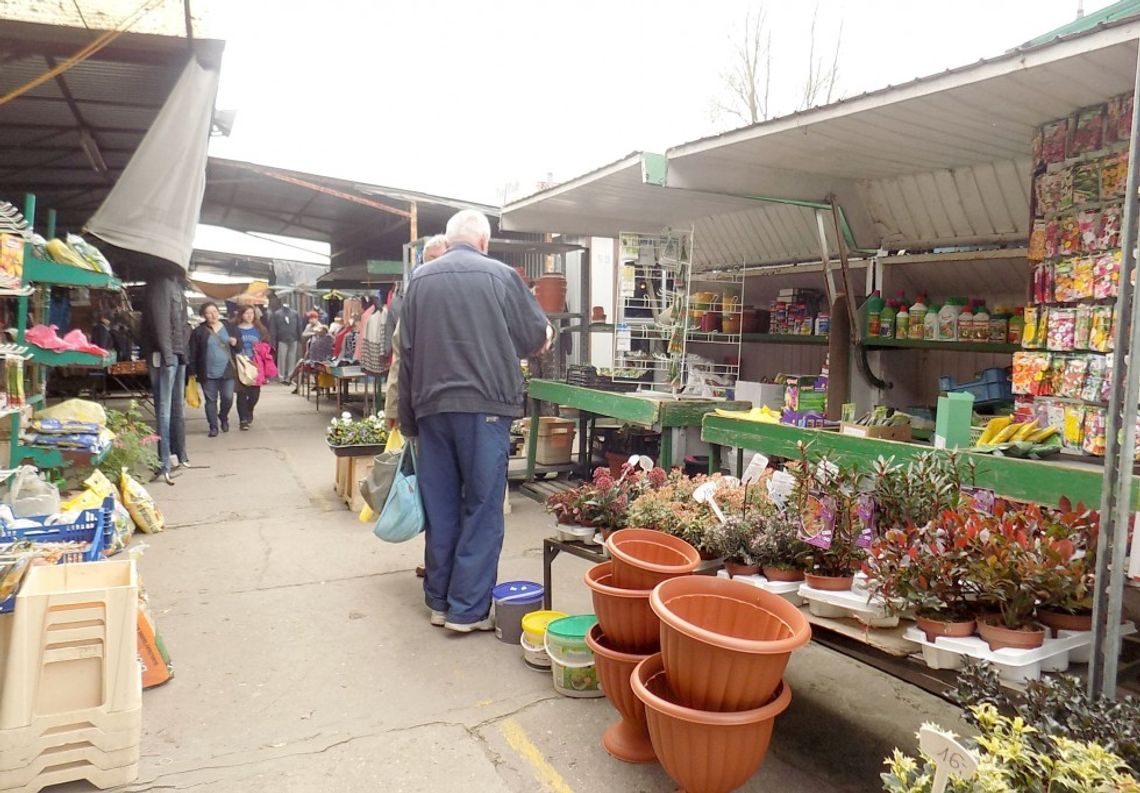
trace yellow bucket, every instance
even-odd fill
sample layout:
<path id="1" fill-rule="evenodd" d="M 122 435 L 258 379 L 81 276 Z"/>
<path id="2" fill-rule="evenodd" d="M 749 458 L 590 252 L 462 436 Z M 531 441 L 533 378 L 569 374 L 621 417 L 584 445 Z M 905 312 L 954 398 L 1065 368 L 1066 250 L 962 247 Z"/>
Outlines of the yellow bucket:
<path id="1" fill-rule="evenodd" d="M 554 620 L 569 616 L 564 612 L 549 610 L 529 612 L 522 618 L 521 623 L 524 635 L 528 644 L 534 647 L 544 647 L 547 625 Z"/>

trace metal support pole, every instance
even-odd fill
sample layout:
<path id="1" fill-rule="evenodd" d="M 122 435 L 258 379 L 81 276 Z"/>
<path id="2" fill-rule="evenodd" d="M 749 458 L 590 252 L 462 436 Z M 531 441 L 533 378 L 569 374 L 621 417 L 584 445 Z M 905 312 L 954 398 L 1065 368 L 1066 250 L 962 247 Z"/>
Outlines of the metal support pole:
<path id="1" fill-rule="evenodd" d="M 1106 423 L 1106 463 L 1102 489 L 1095 586 L 1092 655 L 1089 667 L 1088 693 L 1090 697 L 1101 696 L 1115 698 L 1121 639 L 1120 631 L 1127 537 L 1132 513 L 1131 496 L 1132 472 L 1136 439 L 1137 402 L 1140 398 L 1140 368 L 1129 365 L 1130 351 L 1140 349 L 1140 302 L 1134 300 L 1133 278 L 1136 267 L 1138 192 L 1140 184 L 1140 107 L 1134 103 L 1129 154 L 1129 165 L 1122 234 L 1122 262 L 1117 300 L 1111 392 Z M 1140 60 L 1138 56 L 1135 92 L 1140 93 Z"/>

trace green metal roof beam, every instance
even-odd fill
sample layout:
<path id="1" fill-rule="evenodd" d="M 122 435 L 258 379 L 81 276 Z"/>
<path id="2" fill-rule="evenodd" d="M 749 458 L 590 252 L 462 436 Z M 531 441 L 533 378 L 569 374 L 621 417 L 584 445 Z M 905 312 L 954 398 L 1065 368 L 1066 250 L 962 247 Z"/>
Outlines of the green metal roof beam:
<path id="1" fill-rule="evenodd" d="M 1140 13 L 1140 0 L 1121 0 L 1103 9 L 1089 14 L 1039 36 L 1025 43 L 1022 47 L 1033 47 L 1048 43 L 1058 38 L 1084 32 L 1104 23 L 1115 22 Z"/>

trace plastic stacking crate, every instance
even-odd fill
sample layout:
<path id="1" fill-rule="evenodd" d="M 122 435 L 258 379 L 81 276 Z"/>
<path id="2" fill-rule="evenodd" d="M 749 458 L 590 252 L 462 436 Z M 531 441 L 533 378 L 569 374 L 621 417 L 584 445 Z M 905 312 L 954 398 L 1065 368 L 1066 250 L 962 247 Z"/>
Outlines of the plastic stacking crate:
<path id="1" fill-rule="evenodd" d="M 939 389 L 946 393 L 957 392 L 973 393 L 975 406 L 994 404 L 1013 401 L 1011 374 L 1009 369 L 995 368 L 988 368 L 981 372 L 978 380 L 966 383 L 955 383 L 951 376 L 940 376 L 939 381 Z"/>
<path id="2" fill-rule="evenodd" d="M 100 508 L 91 508 L 81 511 L 75 521 L 65 524 L 50 524 L 48 516 L 22 519 L 22 522 L 35 521 L 40 524 L 34 527 L 16 528 L 0 527 L 0 551 L 6 546 L 18 541 L 26 540 L 38 543 L 58 543 L 67 542 L 84 543 L 88 546 L 86 551 L 67 553 L 59 559 L 60 563 L 93 562 L 102 559 L 103 549 L 113 541 L 114 523 L 113 518 L 114 498 L 108 497 Z M 0 613 L 12 612 L 16 603 L 16 593 L 0 602 Z"/>
<path id="3" fill-rule="evenodd" d="M 85 722 L 107 730 L 128 728 L 134 725 L 101 721 L 105 717 L 141 707 L 141 674 L 137 653 L 138 580 L 134 560 L 121 560 L 33 567 L 28 573 L 17 599 L 0 693 L 0 730 L 45 726 L 52 728 Z"/>

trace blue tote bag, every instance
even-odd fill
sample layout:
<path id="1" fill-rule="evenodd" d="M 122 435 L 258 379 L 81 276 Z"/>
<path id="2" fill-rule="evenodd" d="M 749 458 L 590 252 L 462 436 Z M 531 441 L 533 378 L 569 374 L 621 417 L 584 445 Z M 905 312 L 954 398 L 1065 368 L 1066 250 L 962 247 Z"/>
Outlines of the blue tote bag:
<path id="1" fill-rule="evenodd" d="M 373 530 L 375 535 L 386 542 L 399 543 L 412 539 L 424 530 L 425 518 L 417 481 L 415 457 L 411 442 L 404 444 L 392 484 Z"/>

